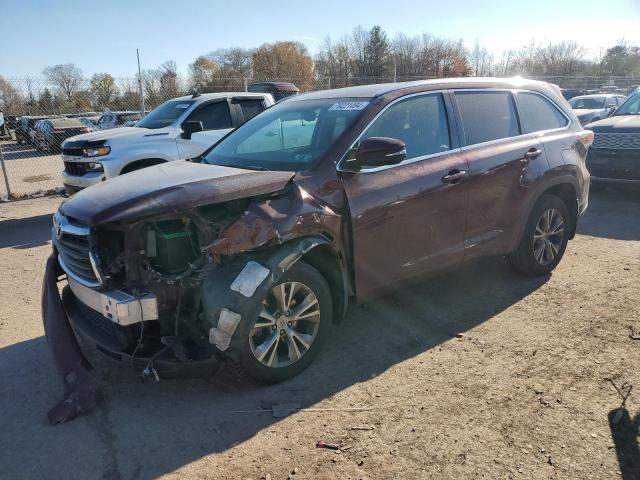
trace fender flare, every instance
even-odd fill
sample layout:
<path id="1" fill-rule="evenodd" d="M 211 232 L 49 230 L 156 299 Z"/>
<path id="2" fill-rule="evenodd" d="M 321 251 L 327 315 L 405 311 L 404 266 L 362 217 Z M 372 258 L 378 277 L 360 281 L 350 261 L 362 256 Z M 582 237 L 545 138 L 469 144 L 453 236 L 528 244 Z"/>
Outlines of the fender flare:
<path id="1" fill-rule="evenodd" d="M 238 350 L 243 339 L 234 334 L 242 318 L 251 318 L 258 313 L 259 301 L 283 276 L 290 268 L 315 248 L 326 244 L 336 251 L 335 246 L 324 237 L 319 235 L 298 238 L 263 250 L 241 255 L 220 267 L 211 266 L 201 286 L 202 303 L 204 324 L 209 330 L 209 341 L 220 351 L 228 351 L 231 355 Z M 346 270 L 340 261 L 343 282 L 342 289 L 341 309 L 346 310 L 348 295 Z M 241 284 L 248 288 L 237 287 Z"/>

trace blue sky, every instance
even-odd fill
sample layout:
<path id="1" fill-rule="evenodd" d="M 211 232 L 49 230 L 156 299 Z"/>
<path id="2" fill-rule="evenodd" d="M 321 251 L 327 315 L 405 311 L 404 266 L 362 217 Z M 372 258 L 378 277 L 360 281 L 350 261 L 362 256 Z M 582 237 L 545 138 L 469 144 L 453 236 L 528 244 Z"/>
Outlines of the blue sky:
<path id="1" fill-rule="evenodd" d="M 379 23 L 391 36 L 399 31 L 409 35 L 425 32 L 454 39 L 462 38 L 470 48 L 477 39 L 497 56 L 505 49 L 516 48 L 534 39 L 539 43 L 564 40 L 574 40 L 584 44 L 592 56 L 621 38 L 640 45 L 640 0 L 515 0 L 451 0 L 447 1 L 403 0 L 371 0 L 364 2 L 341 0 L 294 1 L 286 3 L 249 0 L 231 2 L 156 0 L 111 0 L 103 2 L 68 0 L 6 0 L 0 9 L 0 75 L 7 77 L 39 75 L 43 67 L 59 63 L 75 63 L 88 75 L 105 70 L 118 77 L 132 75 L 136 68 L 135 48 L 140 48 L 142 68 L 153 68 L 167 60 L 175 60 L 183 72 L 196 56 L 220 48 L 233 46 L 254 47 L 266 42 L 294 39 L 303 42 L 313 54 L 326 34 L 336 38 L 349 33 L 357 24 L 368 28 Z"/>

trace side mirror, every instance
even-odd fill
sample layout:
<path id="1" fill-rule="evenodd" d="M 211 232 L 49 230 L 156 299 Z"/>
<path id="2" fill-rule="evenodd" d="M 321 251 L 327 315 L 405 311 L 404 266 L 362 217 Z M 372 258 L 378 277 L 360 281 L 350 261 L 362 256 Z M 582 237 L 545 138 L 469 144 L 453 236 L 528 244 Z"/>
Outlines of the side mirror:
<path id="1" fill-rule="evenodd" d="M 186 121 L 181 124 L 182 129 L 182 133 L 181 135 L 183 139 L 191 139 L 192 134 L 198 132 L 203 131 L 203 126 L 201 121 Z"/>
<path id="2" fill-rule="evenodd" d="M 351 160 L 347 161 L 347 165 L 351 166 L 355 171 L 359 171 L 363 167 L 377 167 L 397 164 L 403 161 L 406 157 L 406 147 L 404 142 L 398 139 L 385 137 L 370 137 L 361 143 L 355 153 L 355 157 Z"/>

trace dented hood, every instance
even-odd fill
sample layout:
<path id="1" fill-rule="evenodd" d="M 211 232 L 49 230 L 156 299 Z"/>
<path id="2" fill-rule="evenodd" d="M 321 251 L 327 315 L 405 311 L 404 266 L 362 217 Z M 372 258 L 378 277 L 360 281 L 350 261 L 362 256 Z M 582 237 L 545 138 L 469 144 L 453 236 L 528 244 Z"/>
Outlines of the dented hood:
<path id="1" fill-rule="evenodd" d="M 295 172 L 245 170 L 231 167 L 176 161 L 132 172 L 93 186 L 79 192 L 64 202 L 60 208 L 61 213 L 89 226 L 95 226 L 116 221 L 139 219 L 150 216 L 279 191 L 293 178 Z"/>

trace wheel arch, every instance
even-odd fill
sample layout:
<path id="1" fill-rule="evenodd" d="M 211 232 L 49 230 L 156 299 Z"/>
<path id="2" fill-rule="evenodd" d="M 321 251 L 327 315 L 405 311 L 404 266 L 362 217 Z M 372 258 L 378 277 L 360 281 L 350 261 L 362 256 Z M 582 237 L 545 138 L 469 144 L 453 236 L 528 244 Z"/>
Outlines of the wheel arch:
<path id="1" fill-rule="evenodd" d="M 573 184 L 564 182 L 552 186 L 543 191 L 538 198 L 543 195 L 553 195 L 559 197 L 565 204 L 569 213 L 571 222 L 569 234 L 569 239 L 574 239 L 577 225 L 578 211 L 578 200 L 577 198 L 578 192 Z"/>
<path id="2" fill-rule="evenodd" d="M 140 169 L 168 162 L 166 159 L 158 158 L 145 158 L 132 161 L 128 163 L 122 167 L 119 173 L 120 175 L 128 173 Z"/>
<path id="3" fill-rule="evenodd" d="M 340 254 L 332 244 L 323 242 L 317 244 L 301 256 L 300 259 L 313 267 L 320 272 L 327 282 L 332 293 L 333 305 L 333 319 L 334 323 L 340 322 L 346 312 L 348 304 L 348 295 L 347 276 L 341 260 Z"/>
<path id="4" fill-rule="evenodd" d="M 517 236 L 513 239 L 509 251 L 514 251 L 522 240 L 529 215 L 541 196 L 548 194 L 554 195 L 560 198 L 566 205 L 570 215 L 571 225 L 569 235 L 569 239 L 574 238 L 576 230 L 578 214 L 578 195 L 579 189 L 577 181 L 572 175 L 561 175 L 546 182 L 542 185 L 531 195 L 530 200 L 523 211 L 522 220 L 519 227 Z"/>

